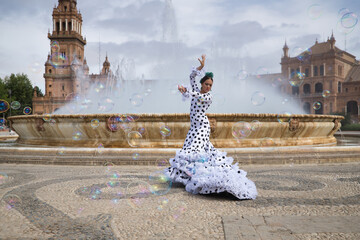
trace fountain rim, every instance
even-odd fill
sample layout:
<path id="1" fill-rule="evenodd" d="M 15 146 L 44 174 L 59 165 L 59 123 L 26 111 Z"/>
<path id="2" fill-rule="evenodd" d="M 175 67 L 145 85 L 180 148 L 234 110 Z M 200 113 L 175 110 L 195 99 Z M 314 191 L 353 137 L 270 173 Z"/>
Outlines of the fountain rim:
<path id="1" fill-rule="evenodd" d="M 65 119 L 67 118 L 71 119 L 82 118 L 87 118 L 105 117 L 105 118 L 121 116 L 137 116 L 143 119 L 150 118 L 165 118 L 169 117 L 174 118 L 188 118 L 190 114 L 188 113 L 97 113 L 95 114 L 61 114 L 23 115 L 12 116 L 7 119 L 11 120 L 11 121 L 19 119 L 36 119 L 48 117 L 55 118 L 61 118 Z M 262 113 L 205 113 L 210 118 L 223 118 L 232 119 L 236 118 L 249 119 L 253 118 L 258 119 L 276 119 L 280 117 L 283 118 L 287 118 L 308 119 L 336 119 L 341 120 L 345 118 L 340 115 L 329 115 L 307 114 L 290 114 L 292 115 L 284 114 Z"/>

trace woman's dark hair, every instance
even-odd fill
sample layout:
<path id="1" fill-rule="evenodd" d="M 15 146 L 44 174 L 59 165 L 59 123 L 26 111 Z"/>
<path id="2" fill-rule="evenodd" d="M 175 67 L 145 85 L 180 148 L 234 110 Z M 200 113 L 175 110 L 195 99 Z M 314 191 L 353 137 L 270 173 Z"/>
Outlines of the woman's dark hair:
<path id="1" fill-rule="evenodd" d="M 206 72 L 205 76 L 200 80 L 200 83 L 203 84 L 206 80 L 211 79 L 213 82 L 213 73 L 211 72 Z"/>

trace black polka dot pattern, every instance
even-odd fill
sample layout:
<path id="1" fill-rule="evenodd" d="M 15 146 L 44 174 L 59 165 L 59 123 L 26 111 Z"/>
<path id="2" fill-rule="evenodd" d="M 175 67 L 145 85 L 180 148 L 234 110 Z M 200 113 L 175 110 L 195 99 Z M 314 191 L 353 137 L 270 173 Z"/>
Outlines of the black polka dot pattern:
<path id="1" fill-rule="evenodd" d="M 209 140 L 210 134 L 210 123 L 205 113 L 212 102 L 212 95 L 208 93 L 201 94 L 194 78 L 201 73 L 194 69 L 190 75 L 191 89 L 187 89 L 187 93 L 182 94 L 186 97 L 191 97 L 190 122 L 190 129 L 188 133 L 182 149 L 177 151 L 176 156 L 170 159 L 171 166 L 163 171 L 173 182 L 179 182 L 184 184 L 187 191 L 194 194 L 198 193 L 203 194 L 218 193 L 226 191 L 241 199 L 255 199 L 257 195 L 256 185 L 246 177 L 246 172 L 238 168 L 237 164 L 232 165 L 233 157 L 226 157 L 226 152 L 222 152 L 216 149 Z"/>

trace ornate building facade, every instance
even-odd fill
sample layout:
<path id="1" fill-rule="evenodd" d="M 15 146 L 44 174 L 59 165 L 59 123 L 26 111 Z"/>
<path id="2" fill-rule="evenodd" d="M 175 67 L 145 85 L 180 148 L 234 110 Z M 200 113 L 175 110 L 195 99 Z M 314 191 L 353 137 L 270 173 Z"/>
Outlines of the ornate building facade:
<path id="1" fill-rule="evenodd" d="M 84 48 L 86 44 L 86 40 L 82 35 L 82 24 L 83 22 L 81 13 L 77 9 L 77 0 L 59 0 L 58 5 L 54 7 L 52 16 L 53 18 L 53 28 L 52 33 L 48 33 L 51 48 L 45 64 L 45 71 L 44 75 L 45 81 L 45 93 L 44 97 L 37 96 L 35 91 L 33 98 L 33 113 L 37 114 L 52 113 L 56 110 L 72 100 L 75 94 L 86 94 L 90 85 L 96 82 L 106 82 L 109 74 L 111 74 L 110 65 L 107 56 L 103 64 L 103 68 L 100 74 L 93 74 L 89 75 L 89 70 L 84 53 Z"/>
<path id="2" fill-rule="evenodd" d="M 289 49 L 286 43 L 283 48 L 283 56 L 281 60 L 281 74 L 284 79 L 289 79 L 292 84 L 285 80 L 280 87 L 282 92 L 292 96 L 295 99 L 299 101 L 306 113 L 317 114 L 349 113 L 356 122 L 360 119 L 359 111 L 360 95 L 360 64 L 352 54 L 342 50 L 335 46 L 336 41 L 333 33 L 327 41 L 320 43 L 316 40 L 315 44 L 308 50 L 302 53 L 299 56 L 289 57 Z"/>

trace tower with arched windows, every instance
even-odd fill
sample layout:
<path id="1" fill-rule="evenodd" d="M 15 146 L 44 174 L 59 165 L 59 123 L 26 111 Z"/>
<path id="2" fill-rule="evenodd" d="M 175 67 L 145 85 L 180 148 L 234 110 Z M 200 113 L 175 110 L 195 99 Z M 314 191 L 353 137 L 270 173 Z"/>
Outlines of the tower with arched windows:
<path id="1" fill-rule="evenodd" d="M 89 68 L 84 54 L 84 50 L 86 43 L 86 39 L 83 35 L 82 28 L 83 21 L 81 13 L 77 8 L 77 0 L 58 0 L 58 4 L 53 8 L 52 19 L 52 31 L 47 34 L 50 41 L 50 49 L 45 66 L 45 71 L 44 75 L 45 81 L 45 97 L 39 97 L 34 94 L 33 101 L 33 113 L 38 114 L 51 113 L 62 106 L 71 101 L 74 96 L 80 94 L 85 94 L 91 84 L 97 81 L 106 81 L 107 76 L 110 72 L 110 63 L 106 57 L 104 64 L 107 68 L 98 74 L 92 74 L 91 77 L 83 77 L 89 75 Z"/>

